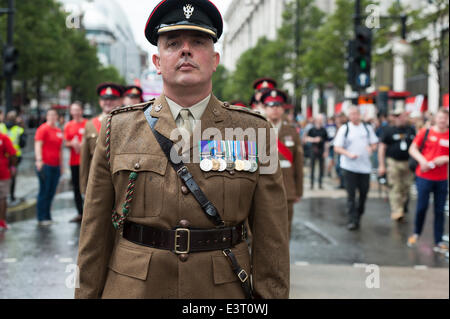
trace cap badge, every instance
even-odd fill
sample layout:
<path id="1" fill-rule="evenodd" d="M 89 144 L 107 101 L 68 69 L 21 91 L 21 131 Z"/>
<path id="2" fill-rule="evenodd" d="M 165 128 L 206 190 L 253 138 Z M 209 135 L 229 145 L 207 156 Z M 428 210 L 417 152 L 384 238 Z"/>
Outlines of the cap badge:
<path id="1" fill-rule="evenodd" d="M 131 92 L 133 94 L 139 94 L 139 91 L 135 88 L 133 88 Z"/>
<path id="2" fill-rule="evenodd" d="M 112 95 L 113 93 L 111 87 L 108 87 L 106 90 L 105 94 L 108 95 Z"/>
<path id="3" fill-rule="evenodd" d="M 273 98 L 277 97 L 277 91 L 273 91 L 272 90 L 271 95 Z"/>
<path id="4" fill-rule="evenodd" d="M 192 15 L 194 11 L 194 7 L 190 4 L 185 4 L 187 5 L 183 6 L 184 14 L 186 18 L 186 19 L 190 19 L 190 18 Z"/>
<path id="5" fill-rule="evenodd" d="M 262 87 L 264 88 L 267 88 L 269 86 L 267 81 L 265 81 L 262 83 Z"/>

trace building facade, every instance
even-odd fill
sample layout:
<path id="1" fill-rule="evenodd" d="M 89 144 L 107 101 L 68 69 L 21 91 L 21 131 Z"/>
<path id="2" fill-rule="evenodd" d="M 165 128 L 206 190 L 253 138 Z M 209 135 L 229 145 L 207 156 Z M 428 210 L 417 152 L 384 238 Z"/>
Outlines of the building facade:
<path id="1" fill-rule="evenodd" d="M 97 47 L 98 57 L 101 63 L 105 66 L 114 66 L 125 79 L 127 83 L 133 83 L 141 77 L 143 70 L 146 66 L 142 64 L 142 51 L 136 44 L 129 22 L 122 9 L 115 0 L 58 0 L 62 3 L 65 10 L 70 13 L 69 20 L 67 21 L 68 27 L 81 28 L 85 29 L 87 37 L 91 44 Z"/>

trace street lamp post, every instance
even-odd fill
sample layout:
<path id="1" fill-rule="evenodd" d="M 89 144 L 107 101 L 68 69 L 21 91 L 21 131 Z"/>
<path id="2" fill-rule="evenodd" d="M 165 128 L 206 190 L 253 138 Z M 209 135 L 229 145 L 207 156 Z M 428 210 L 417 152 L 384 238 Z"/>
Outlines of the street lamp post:
<path id="1" fill-rule="evenodd" d="M 5 48 L 12 48 L 13 42 L 13 25 L 14 19 L 13 21 L 14 15 L 14 0 L 8 0 L 8 9 L 1 9 L 0 13 L 4 13 L 8 14 L 7 29 L 7 42 Z M 13 75 L 11 71 L 5 74 L 6 83 L 5 88 L 5 94 L 6 112 L 7 112 L 13 109 L 12 104 L 12 83 Z M 6 54 L 6 50 L 4 50 L 4 54 Z"/>

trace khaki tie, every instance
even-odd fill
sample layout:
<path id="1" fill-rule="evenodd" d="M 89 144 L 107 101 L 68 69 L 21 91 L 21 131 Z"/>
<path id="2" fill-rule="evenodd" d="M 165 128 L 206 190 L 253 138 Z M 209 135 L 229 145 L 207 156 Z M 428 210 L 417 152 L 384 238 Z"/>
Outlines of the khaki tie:
<path id="1" fill-rule="evenodd" d="M 191 134 L 192 134 L 192 128 L 191 123 L 189 117 L 189 115 L 192 113 L 188 110 L 190 109 L 183 109 L 181 110 L 180 111 L 180 115 L 183 121 L 181 127 L 185 129 Z"/>

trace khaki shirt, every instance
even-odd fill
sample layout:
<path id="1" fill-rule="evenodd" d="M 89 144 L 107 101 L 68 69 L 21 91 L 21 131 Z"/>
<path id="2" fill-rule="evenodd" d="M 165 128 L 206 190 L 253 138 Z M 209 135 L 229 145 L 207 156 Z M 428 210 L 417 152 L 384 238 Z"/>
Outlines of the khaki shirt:
<path id="1" fill-rule="evenodd" d="M 163 229 L 173 229 L 183 220 L 187 220 L 193 228 L 215 228 L 191 193 L 182 193 L 183 183 L 171 166 L 156 140 L 143 113 L 145 104 L 111 112 L 110 161 L 106 155 L 106 121 L 103 122 L 93 160 L 86 196 L 80 236 L 78 261 L 80 286 L 75 292 L 76 298 L 241 298 L 245 297 L 239 280 L 232 270 L 230 262 L 221 250 L 190 253 L 185 261 L 173 252 L 139 245 L 128 241 L 112 225 L 111 216 L 114 208 L 120 212 L 126 196 L 130 172 L 138 173 L 128 219 L 133 222 Z M 248 220 L 252 234 L 251 255 L 247 242 L 241 242 L 232 249 L 240 265 L 252 278 L 255 296 L 262 298 L 289 298 L 289 258 L 288 217 L 285 191 L 279 164 L 274 174 L 266 174 L 243 172 L 202 172 L 197 162 L 185 164 L 209 200 L 214 204 L 227 226 L 235 225 Z M 249 111 L 223 103 L 212 96 L 201 118 L 201 131 L 215 127 L 225 136 L 225 128 L 266 128 L 267 149 L 270 141 L 269 132 L 270 125 L 264 118 Z M 177 127 L 166 99 L 163 95 L 154 101 L 151 116 L 159 118 L 154 130 L 168 138 Z M 191 144 L 191 153 L 198 146 Z"/>

